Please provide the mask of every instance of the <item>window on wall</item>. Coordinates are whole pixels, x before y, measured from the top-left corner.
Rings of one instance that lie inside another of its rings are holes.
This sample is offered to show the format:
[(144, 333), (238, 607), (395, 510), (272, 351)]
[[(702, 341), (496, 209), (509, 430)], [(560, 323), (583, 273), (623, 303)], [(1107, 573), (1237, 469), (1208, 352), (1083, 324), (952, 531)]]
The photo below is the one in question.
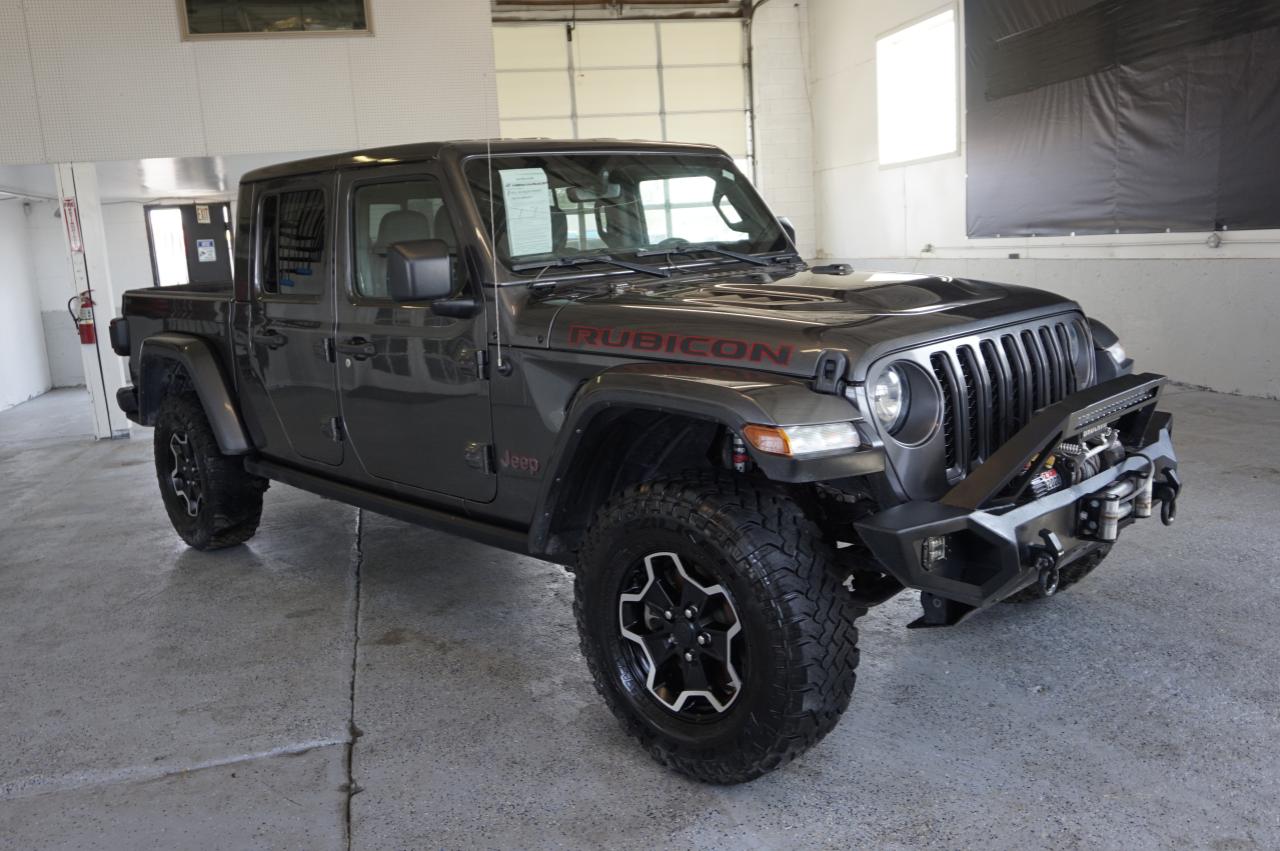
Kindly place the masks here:
[(494, 35), (501, 131), (505, 137), (612, 138), (707, 143), (723, 148), (749, 173), (749, 134), (743, 25), (738, 19), (713, 21), (621, 21), (578, 24), (570, 29), (561, 24), (495, 24)]
[(876, 69), (879, 160), (882, 165), (899, 164), (954, 153), (958, 147), (958, 105), (955, 9), (948, 10), (881, 37), (876, 44)]
[(205, 37), (235, 35), (259, 35), (325, 33), (357, 33), (370, 31), (369, 0), (179, 0), (179, 7), (183, 13), (185, 37)]

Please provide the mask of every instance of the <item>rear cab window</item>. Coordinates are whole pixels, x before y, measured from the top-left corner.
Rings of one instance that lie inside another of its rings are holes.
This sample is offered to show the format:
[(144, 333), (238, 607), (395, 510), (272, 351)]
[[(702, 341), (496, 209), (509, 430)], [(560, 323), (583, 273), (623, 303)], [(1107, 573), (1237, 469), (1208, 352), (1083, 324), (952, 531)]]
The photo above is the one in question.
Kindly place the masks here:
[(325, 193), (320, 187), (269, 192), (261, 199), (259, 210), (259, 284), (263, 294), (312, 298), (322, 295), (325, 290), (324, 263), (325, 259), (327, 215)]

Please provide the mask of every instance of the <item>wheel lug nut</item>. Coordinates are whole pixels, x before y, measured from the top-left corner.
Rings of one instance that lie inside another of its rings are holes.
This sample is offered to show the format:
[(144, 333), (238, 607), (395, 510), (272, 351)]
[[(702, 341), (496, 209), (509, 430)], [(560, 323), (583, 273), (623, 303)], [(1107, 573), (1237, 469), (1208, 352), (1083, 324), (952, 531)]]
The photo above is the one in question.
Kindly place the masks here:
[(686, 651), (684, 654), (684, 658), (686, 662), (691, 662), (695, 659), (695, 654), (691, 651)]
[(696, 640), (698, 644), (704, 646), (709, 643), (709, 636), (704, 633), (698, 635)]
[(669, 621), (673, 620), (674, 614), (671, 610), (665, 610), (664, 613), (664, 618)]
[(694, 607), (690, 606), (685, 609), (683, 615), (688, 619), (692, 619), (697, 613)]

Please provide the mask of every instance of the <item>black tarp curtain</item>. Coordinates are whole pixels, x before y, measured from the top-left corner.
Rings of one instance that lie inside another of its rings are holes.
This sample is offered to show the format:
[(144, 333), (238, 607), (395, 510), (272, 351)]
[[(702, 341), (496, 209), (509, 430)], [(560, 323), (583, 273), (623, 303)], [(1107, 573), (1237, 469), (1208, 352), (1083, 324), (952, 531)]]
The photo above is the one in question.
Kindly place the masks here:
[(967, 230), (972, 237), (1221, 230), (1280, 227), (1280, 0), (967, 0), (964, 7), (966, 56)]

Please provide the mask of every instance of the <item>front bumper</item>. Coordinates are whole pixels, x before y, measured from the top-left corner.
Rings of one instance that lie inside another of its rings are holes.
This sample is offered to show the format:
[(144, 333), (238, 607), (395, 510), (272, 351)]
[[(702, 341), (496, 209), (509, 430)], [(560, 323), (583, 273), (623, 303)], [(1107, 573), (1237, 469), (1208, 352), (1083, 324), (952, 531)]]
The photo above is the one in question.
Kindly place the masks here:
[[(1101, 550), (1113, 541), (1121, 528), (1154, 512), (1171, 522), (1180, 488), (1169, 415), (1155, 410), (1165, 378), (1146, 374), (1121, 377), (1075, 394), (1044, 410), (939, 502), (910, 501), (857, 522), (858, 533), (888, 573), (905, 586), (921, 590), (926, 613), (917, 626), (952, 625), (972, 613)], [(1025, 498), (1027, 483), (1041, 471), (1058, 444), (1108, 427), (1116, 427), (1127, 456), (1117, 464), (1079, 483), (1034, 499)], [(1149, 480), (1151, 504), (1159, 503), (1152, 512), (1142, 504), (1143, 483)], [(1109, 507), (1113, 523), (1104, 523), (1099, 513)], [(929, 540), (944, 542), (926, 553)]]

